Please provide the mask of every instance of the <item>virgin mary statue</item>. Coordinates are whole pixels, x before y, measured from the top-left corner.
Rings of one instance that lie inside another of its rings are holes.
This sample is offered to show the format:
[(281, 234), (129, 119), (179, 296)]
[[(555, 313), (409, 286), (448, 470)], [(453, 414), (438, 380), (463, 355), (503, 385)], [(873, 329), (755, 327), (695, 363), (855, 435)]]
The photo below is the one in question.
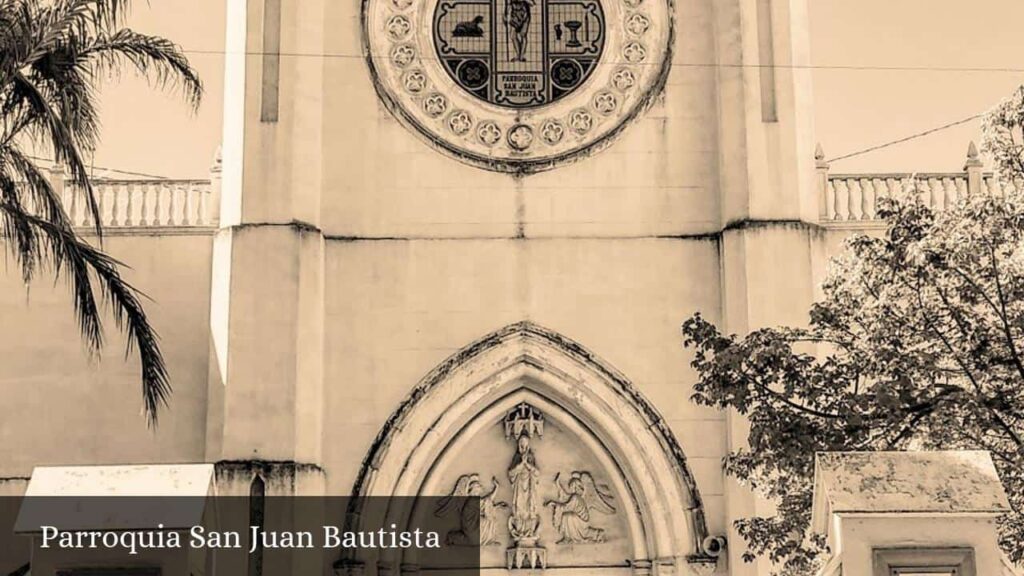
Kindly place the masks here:
[(537, 503), (537, 488), (539, 481), (539, 472), (528, 434), (519, 435), (517, 443), (517, 451), (514, 456), (508, 471), (508, 475), (512, 488), (512, 497), (511, 512), (508, 523), (510, 533), (517, 545), (526, 546), (533, 546), (536, 542), (540, 520)]

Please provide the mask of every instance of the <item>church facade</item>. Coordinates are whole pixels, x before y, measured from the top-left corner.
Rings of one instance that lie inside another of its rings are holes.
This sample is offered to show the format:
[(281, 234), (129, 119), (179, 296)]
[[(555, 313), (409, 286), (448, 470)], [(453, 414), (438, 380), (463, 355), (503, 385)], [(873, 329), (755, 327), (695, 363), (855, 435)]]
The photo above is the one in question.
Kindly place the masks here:
[[(137, 414), (135, 364), (116, 358), (119, 340), (111, 327), (109, 355), (97, 363), (83, 357), (63, 287), (34, 286), (30, 293), (11, 275), (0, 284), (3, 312), (24, 327), (23, 338), (1, 343), (0, 385), (5, 399), (0, 487), (9, 495), (24, 492), (38, 466), (215, 464), (218, 494), (248, 494), (257, 478), (268, 494), (479, 495), (481, 563), (488, 575), (526, 570), (562, 575), (768, 574), (767, 564), (745, 562), (731, 522), (769, 508), (722, 473), (722, 457), (746, 441), (743, 419), (689, 402), (694, 376), (678, 328), (695, 311), (736, 334), (767, 325), (802, 324), (828, 260), (849, 230), (834, 223), (871, 219), (871, 201), (892, 178), (829, 178), (813, 138), (806, 4), (803, 0), (364, 0), (360, 2), (229, 0), (223, 152), (211, 182), (155, 190), (130, 182), (102, 185), (110, 218), (105, 246), (130, 267), (129, 277), (154, 300), (150, 308), (170, 365), (174, 396), (152, 432)], [(416, 563), (398, 558), (388, 565), (337, 558), (324, 573), (412, 574)]]

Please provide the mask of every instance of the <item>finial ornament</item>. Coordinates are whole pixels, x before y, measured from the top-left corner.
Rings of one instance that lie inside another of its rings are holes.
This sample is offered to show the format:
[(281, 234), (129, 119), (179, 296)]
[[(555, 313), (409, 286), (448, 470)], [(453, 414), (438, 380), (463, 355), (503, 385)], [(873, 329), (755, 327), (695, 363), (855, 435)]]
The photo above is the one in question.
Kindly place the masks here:
[(214, 155), (213, 162), (211, 169), (212, 172), (219, 172), (222, 170), (223, 162), (223, 157), (222, 146), (219, 145), (216, 150)]
[(983, 163), (976, 145), (974, 141), (970, 141), (968, 148), (965, 168), (983, 167)]
[(506, 414), (504, 421), (505, 439), (516, 439), (522, 435), (542, 437), (544, 430), (544, 416), (539, 410), (524, 402), (522, 402)]
[(829, 166), (822, 145), (818, 143), (815, 149), (814, 156), (816, 163), (816, 167), (819, 169), (827, 169)]
[(978, 148), (972, 139), (970, 144), (967, 148), (967, 160), (964, 164), (964, 169), (969, 170), (972, 168), (980, 168), (986, 164), (981, 160), (981, 156), (978, 152)]

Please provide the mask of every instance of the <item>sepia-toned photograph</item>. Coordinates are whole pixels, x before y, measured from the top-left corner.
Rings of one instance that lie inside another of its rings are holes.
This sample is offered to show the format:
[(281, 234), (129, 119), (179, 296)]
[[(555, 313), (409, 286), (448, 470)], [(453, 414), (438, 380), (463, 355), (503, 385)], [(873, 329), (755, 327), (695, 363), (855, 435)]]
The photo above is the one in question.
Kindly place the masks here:
[(1011, 0), (0, 0), (0, 576), (1024, 576), (1024, 1)]

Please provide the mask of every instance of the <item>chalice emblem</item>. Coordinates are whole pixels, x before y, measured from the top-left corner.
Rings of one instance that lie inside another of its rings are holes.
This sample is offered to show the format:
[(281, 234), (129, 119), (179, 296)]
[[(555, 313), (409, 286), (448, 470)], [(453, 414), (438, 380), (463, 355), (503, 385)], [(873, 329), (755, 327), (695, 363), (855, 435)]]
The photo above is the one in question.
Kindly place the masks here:
[(582, 22), (577, 20), (570, 20), (564, 22), (565, 27), (570, 31), (570, 38), (566, 44), (567, 47), (577, 48), (582, 46), (578, 38), (578, 32), (582, 25)]

